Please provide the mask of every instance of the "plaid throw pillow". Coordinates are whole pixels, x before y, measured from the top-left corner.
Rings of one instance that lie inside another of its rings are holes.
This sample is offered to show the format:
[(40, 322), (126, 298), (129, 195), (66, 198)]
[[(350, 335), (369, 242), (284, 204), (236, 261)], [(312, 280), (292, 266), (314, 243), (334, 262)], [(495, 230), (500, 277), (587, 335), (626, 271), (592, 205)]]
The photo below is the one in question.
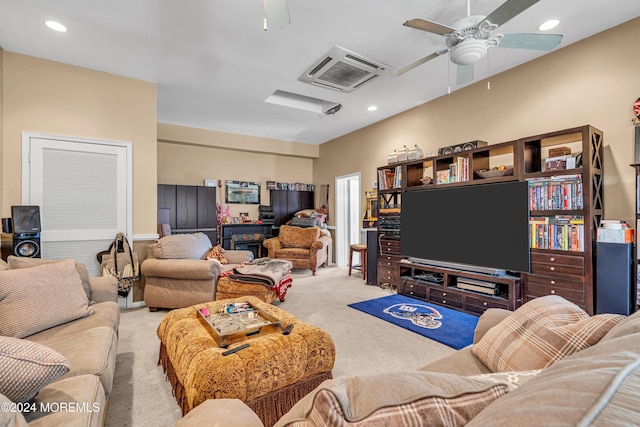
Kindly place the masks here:
[(472, 348), (472, 353), (479, 359), (493, 372), (516, 371), (542, 369), (571, 354), (595, 344), (614, 326), (623, 320), (624, 316), (612, 314), (603, 314), (590, 317), (583, 309), (559, 296), (551, 295), (532, 300), (519, 308), (511, 315), (488, 331)]

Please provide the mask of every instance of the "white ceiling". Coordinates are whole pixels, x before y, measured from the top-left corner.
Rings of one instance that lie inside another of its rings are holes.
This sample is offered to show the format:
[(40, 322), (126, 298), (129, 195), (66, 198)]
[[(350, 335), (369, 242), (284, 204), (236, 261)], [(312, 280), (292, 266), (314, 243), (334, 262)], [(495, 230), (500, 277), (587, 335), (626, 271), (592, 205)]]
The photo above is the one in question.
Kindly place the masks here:
[[(5, 50), (157, 83), (159, 122), (314, 144), (320, 144), (411, 108), (459, 88), (455, 86), (455, 68), (444, 55), (398, 77), (387, 74), (373, 80), (348, 94), (303, 83), (296, 79), (335, 44), (396, 69), (445, 47), (443, 37), (402, 26), (406, 20), (419, 17), (449, 25), (466, 16), (466, 0), (288, 0), (291, 24), (280, 29), (263, 30), (264, 8), (261, 0), (0, 0), (0, 46)], [(563, 41), (556, 50), (634, 18), (640, 16), (640, 0), (542, 0), (499, 28), (500, 33), (535, 32), (538, 25), (549, 18), (559, 18), (562, 22), (552, 33), (564, 34)], [(475, 82), (540, 56), (541, 52), (515, 49), (489, 49), (488, 58), (476, 64)], [(263, 102), (277, 89), (342, 104), (342, 109), (332, 116)], [(488, 15), (505, 0), (471, 0), (471, 15)], [(43, 26), (44, 20), (57, 20), (69, 28), (68, 33), (56, 33)], [(379, 107), (374, 113), (366, 110), (372, 103)]]

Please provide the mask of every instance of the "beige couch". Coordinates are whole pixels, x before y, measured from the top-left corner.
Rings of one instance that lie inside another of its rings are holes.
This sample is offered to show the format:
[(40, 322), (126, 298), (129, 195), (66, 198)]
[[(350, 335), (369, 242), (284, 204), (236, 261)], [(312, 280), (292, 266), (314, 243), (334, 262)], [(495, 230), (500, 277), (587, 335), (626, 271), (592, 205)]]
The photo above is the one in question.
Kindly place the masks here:
[(61, 426), (104, 426), (108, 399), (112, 389), (116, 358), (120, 314), (117, 302), (117, 280), (110, 277), (89, 278), (85, 266), (70, 260), (55, 262), (9, 256), (8, 264), (0, 262), (0, 379), (0, 425)]
[(284, 259), (292, 262), (294, 268), (309, 268), (314, 276), (318, 267), (327, 263), (329, 246), (333, 243), (330, 235), (322, 234), (320, 227), (311, 227), (305, 228), (296, 226), (282, 225), (280, 229), (277, 237), (270, 238), (263, 241), (263, 246), (268, 249), (268, 257), (272, 259)]
[[(480, 318), (474, 335), (474, 344), (415, 371), (356, 377), (342, 377), (327, 381), (296, 404), (275, 426), (305, 426), (335, 425), (366, 426), (375, 419), (379, 425), (404, 425), (533, 426), (564, 425), (623, 426), (640, 425), (640, 311), (626, 318), (616, 315), (600, 315), (591, 317), (556, 295), (533, 300), (515, 312), (489, 308)], [(261, 422), (242, 402), (235, 400), (208, 400), (186, 415), (176, 426), (201, 425), (212, 419), (228, 427), (262, 426)]]
[(144, 299), (146, 305), (152, 311), (162, 308), (182, 308), (201, 303), (215, 300), (218, 277), (223, 273), (237, 266), (242, 263), (253, 259), (253, 252), (246, 250), (226, 250), (223, 254), (226, 259), (227, 263), (223, 264), (217, 259), (205, 259), (212, 248), (212, 244), (208, 236), (203, 233), (193, 233), (191, 234), (176, 234), (163, 237), (147, 247), (147, 258), (141, 263), (141, 273), (145, 276)]

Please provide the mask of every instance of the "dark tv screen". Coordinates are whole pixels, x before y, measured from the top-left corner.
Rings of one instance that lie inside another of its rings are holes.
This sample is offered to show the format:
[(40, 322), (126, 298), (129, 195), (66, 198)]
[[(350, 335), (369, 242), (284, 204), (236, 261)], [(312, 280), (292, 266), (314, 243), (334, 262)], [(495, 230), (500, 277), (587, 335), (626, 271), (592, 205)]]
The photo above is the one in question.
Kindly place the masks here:
[(528, 183), (514, 182), (443, 188), (423, 191), (406, 192), (402, 194), (401, 215), (401, 253), (406, 256), (422, 259), (458, 263), (516, 272), (529, 272), (530, 264), (528, 228)]

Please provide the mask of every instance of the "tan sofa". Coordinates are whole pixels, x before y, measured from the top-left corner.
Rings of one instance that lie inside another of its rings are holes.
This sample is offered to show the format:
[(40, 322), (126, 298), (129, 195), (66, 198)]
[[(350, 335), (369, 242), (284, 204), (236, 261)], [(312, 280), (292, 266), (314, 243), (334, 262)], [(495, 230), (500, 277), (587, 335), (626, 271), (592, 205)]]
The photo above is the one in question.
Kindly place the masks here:
[[(0, 410), (0, 425), (61, 426), (104, 426), (108, 400), (112, 389), (116, 359), (120, 314), (117, 302), (117, 280), (111, 277), (89, 278), (85, 266), (70, 260), (55, 262), (10, 256), (7, 264), (0, 262), (0, 320), (2, 331), (0, 338), (0, 394), (0, 408), (15, 409), (10, 411)], [(28, 331), (45, 328), (32, 335)], [(35, 393), (35, 397), (22, 401)], [(13, 394), (15, 401), (8, 399)], [(72, 320), (59, 322), (77, 316)]]
[(216, 259), (206, 260), (207, 255), (212, 248), (212, 244), (209, 238), (203, 233), (193, 233), (191, 234), (176, 234), (163, 237), (147, 247), (147, 258), (141, 263), (141, 273), (145, 276), (144, 299), (145, 303), (150, 310), (154, 311), (158, 308), (182, 308), (201, 303), (215, 300), (217, 280), (220, 275), (242, 263), (253, 259), (253, 252), (246, 250), (227, 250), (223, 253), (228, 263), (223, 264)]
[(314, 276), (318, 267), (326, 263), (328, 259), (328, 249), (332, 242), (330, 235), (321, 234), (320, 227), (310, 227), (306, 228), (286, 225), (282, 225), (280, 229), (277, 237), (270, 238), (263, 241), (263, 246), (268, 249), (268, 257), (272, 259), (282, 259), (291, 261), (294, 268), (309, 268)]
[[(537, 298), (537, 306), (527, 304), (514, 313), (499, 309), (489, 309), (480, 318), (474, 335), (474, 344), (430, 364), (419, 370), (357, 377), (342, 377), (326, 381), (299, 402), (274, 425), (281, 427), (296, 423), (297, 427), (327, 425), (365, 425), (375, 418), (379, 425), (467, 425), (471, 427), (488, 426), (535, 426), (558, 425), (628, 426), (640, 423), (640, 311), (626, 318), (615, 315), (589, 316), (558, 310), (556, 306), (565, 304), (559, 296)], [(175, 425), (183, 427), (200, 424), (212, 419), (228, 427), (263, 426), (255, 414), (237, 400), (208, 400), (192, 411)], [(513, 371), (495, 371), (495, 363), (519, 368)]]

